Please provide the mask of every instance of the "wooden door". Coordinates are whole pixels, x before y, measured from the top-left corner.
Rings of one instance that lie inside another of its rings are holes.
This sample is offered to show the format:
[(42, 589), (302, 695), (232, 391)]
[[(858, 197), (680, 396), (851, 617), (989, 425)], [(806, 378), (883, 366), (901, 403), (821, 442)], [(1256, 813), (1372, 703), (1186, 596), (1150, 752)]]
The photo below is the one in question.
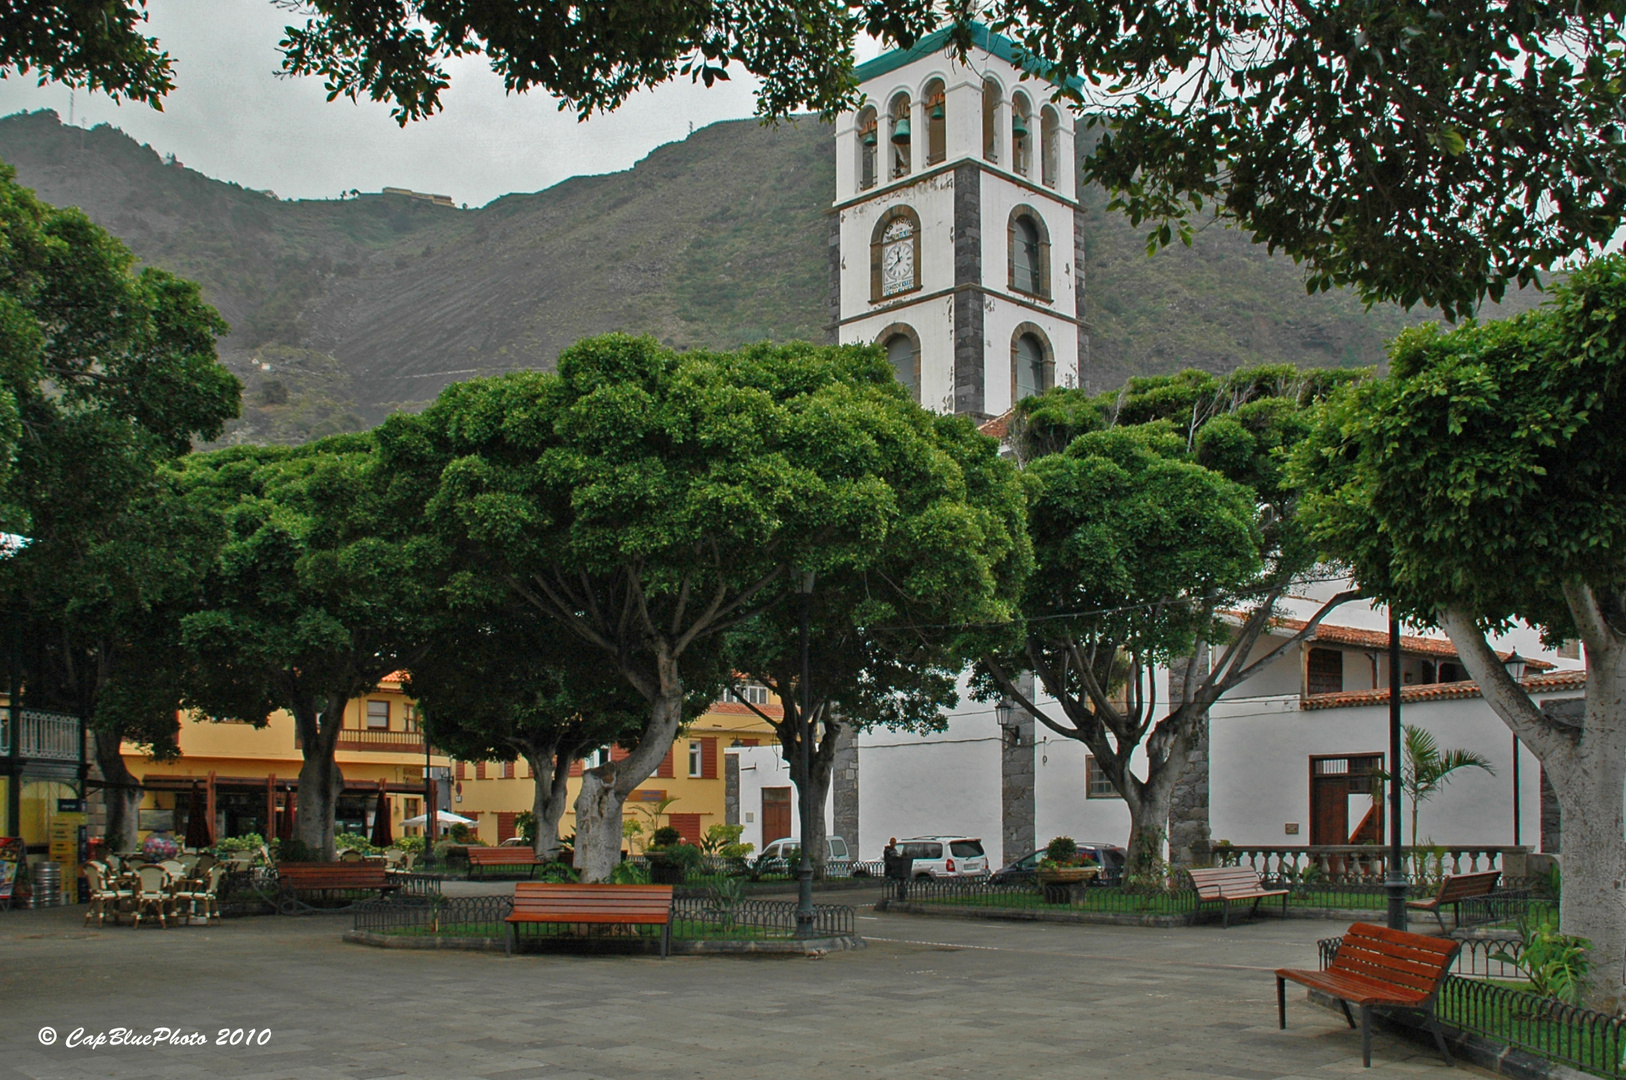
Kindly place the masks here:
[(791, 808), (792, 800), (790, 787), (762, 788), (762, 838), (764, 847), (775, 840), (791, 836)]
[[(1382, 767), (1382, 754), (1311, 756), (1310, 845), (1346, 845), (1381, 840), (1383, 827), (1383, 808), (1374, 776)], [(1353, 800), (1358, 804), (1371, 797), (1369, 808), (1357, 814), (1353, 822), (1350, 810), (1352, 797), (1363, 797)]]

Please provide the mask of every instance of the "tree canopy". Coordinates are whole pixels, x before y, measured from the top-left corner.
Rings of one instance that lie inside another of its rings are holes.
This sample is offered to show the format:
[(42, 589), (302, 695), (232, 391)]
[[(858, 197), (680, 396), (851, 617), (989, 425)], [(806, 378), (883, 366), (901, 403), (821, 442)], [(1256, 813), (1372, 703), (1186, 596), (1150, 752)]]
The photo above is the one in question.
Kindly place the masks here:
[(1352, 285), (1367, 299), (1427, 304), (1451, 316), (1471, 313), (1483, 298), (1499, 299), (1509, 284), (1524, 285), (1572, 255), (1600, 249), (1620, 229), (1626, 210), (1626, 148), (1621, 109), (1626, 86), (1621, 4), (1537, 2), (1461, 4), (1137, 0), (1082, 6), (1063, 0), (998, 0), (973, 14), (1011, 36), (1101, 133), (1084, 166), (1084, 178), (1107, 187), (1134, 222), (1154, 221), (1152, 243), (1167, 243), (1209, 207), (1263, 243), (1307, 263), (1311, 290)]
[(206, 519), (170, 498), (174, 484), (163, 465), (189, 450), (193, 439), (214, 438), (238, 411), (240, 385), (216, 360), (215, 340), (227, 327), (194, 286), (153, 267), (136, 271), (134, 254), (77, 210), (52, 208), (15, 183), (13, 170), (0, 165), (0, 529), (26, 534), (30, 544), (0, 563), (0, 589), (13, 605), (10, 618), (25, 700), (86, 718), (97, 732), (97, 757), (111, 791), (109, 833), (129, 843), (134, 837), (133, 790), (118, 747), (127, 738), (162, 758), (175, 752), (176, 618), (195, 593), (214, 538)]
[[(1304, 372), (1279, 366), (1245, 370), (1223, 378), (1197, 372), (1132, 380), (1121, 392), (1092, 396), (1080, 390), (1055, 389), (1018, 405), (1013, 441), (1028, 462), (1028, 520), (1036, 567), (1026, 584), (1014, 635), (989, 636), (977, 673), (978, 696), (1012, 698), (1052, 732), (1084, 743), (1131, 809), (1131, 873), (1144, 873), (1160, 851), (1172, 793), (1198, 725), (1212, 702), (1274, 659), (1287, 645), (1255, 651), (1286, 589), (1313, 567), (1315, 552), (1297, 518), (1297, 490), (1284, 471), (1286, 451), (1309, 434), (1309, 411), (1328, 390), (1361, 375), (1353, 372)], [(1166, 711), (1160, 704), (1153, 672), (1163, 664), (1173, 668)], [(1206, 858), (1206, 833), (1177, 854), (1177, 861)], [(1144, 776), (1132, 771), (1132, 757), (1145, 751)], [(1026, 686), (1023, 671), (1033, 672), (1039, 687)], [(1055, 702), (1043, 705), (1037, 688)]]
[(410, 532), (404, 509), (395, 503), (380, 471), (370, 435), (338, 436), (299, 448), (237, 447), (194, 456), (183, 465), (183, 495), (218, 516), (225, 538), (206, 576), (201, 601), (182, 620), (183, 642), (195, 659), (185, 690), (187, 704), (211, 716), (264, 724), (274, 709), (292, 714), (304, 757), (295, 830), (300, 841), (329, 858), (333, 855), (333, 813), (344, 781), (333, 755), (347, 704), (418, 657), (424, 612), (439, 600), (433, 586), (441, 560), (432, 540)]
[[(1598, 958), (1613, 958), (1626, 949), (1626, 827), (1621, 796), (1626, 774), (1626, 542), (1626, 449), (1620, 437), (1626, 380), (1626, 258), (1616, 255), (1581, 268), (1557, 291), (1551, 305), (1517, 318), (1450, 331), (1410, 331), (1394, 344), (1389, 379), (1350, 388), (1330, 401), (1325, 417), (1294, 463), (1307, 487), (1306, 508), (1318, 542), (1351, 565), (1362, 587), (1417, 623), (1443, 625), (1485, 699), (1541, 762), (1560, 802), (1566, 863), (1560, 915), (1566, 932), (1591, 938)], [(1587, 682), (1584, 703), (1538, 705), (1530, 687), (1509, 675), (1487, 638), (1517, 618), (1541, 628), (1549, 641), (1578, 636), (1586, 646)], [(1600, 959), (1592, 1001), (1615, 1008), (1626, 994), (1617, 965)]]

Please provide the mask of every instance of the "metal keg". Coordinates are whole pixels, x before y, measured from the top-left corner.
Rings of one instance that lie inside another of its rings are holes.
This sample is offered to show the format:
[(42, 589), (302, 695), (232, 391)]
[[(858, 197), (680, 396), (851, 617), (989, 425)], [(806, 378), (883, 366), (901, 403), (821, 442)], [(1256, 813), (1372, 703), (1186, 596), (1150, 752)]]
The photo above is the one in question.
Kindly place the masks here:
[(62, 865), (54, 862), (41, 862), (32, 867), (33, 885), (32, 907), (39, 908), (62, 906)]

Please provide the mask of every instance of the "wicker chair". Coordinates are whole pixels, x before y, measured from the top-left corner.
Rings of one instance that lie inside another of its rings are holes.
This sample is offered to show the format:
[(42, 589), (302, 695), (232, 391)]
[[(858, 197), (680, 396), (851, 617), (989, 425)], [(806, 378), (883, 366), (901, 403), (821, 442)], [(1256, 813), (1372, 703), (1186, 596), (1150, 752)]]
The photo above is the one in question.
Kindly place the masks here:
[(139, 926), (143, 917), (149, 910), (156, 914), (161, 927), (167, 928), (167, 918), (173, 902), (173, 895), (170, 888), (171, 875), (163, 866), (148, 864), (135, 870), (136, 882), (133, 899), (134, 905), (134, 925)]
[(94, 916), (98, 926), (103, 925), (105, 919), (110, 915), (117, 926), (120, 916), (130, 908), (133, 897), (132, 890), (122, 887), (109, 873), (107, 867), (98, 862), (87, 862), (84, 867), (89, 891), (89, 907), (86, 917), (86, 925)]
[(228, 869), (224, 864), (217, 864), (209, 869), (204, 877), (191, 879), (181, 884), (172, 895), (178, 912), (189, 923), (195, 917), (211, 920), (219, 918), (218, 891)]

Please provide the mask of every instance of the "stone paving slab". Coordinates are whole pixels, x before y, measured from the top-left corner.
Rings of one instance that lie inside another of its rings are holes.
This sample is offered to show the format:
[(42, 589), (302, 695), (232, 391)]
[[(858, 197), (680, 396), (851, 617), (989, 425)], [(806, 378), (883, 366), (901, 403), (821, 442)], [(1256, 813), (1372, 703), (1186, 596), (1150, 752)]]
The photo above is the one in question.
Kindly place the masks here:
[[(1288, 1031), (1275, 1030), (1273, 967), (1316, 965), (1315, 940), (1340, 932), (1341, 924), (1266, 920), (1229, 929), (1000, 924), (860, 912), (868, 949), (818, 958), (501, 955), (373, 949), (339, 942), (352, 920), (340, 915), (244, 918), (213, 926), (85, 929), (81, 909), (0, 912), (0, 1078), (208, 1077), (380, 1080), (395, 1077), (480, 1077), (489, 1080), (757, 1080), (1021, 1077), (1025, 1080), (1313, 1080), (1490, 1075), (1462, 1066), (1449, 1075), (1434, 1054), (1385, 1034), (1375, 1038), (1373, 1070), (1361, 1069), (1358, 1038), (1341, 1020), (1297, 997), (1290, 999)], [(78, 1027), (95, 1034), (120, 1025), (146, 1034), (159, 1024), (208, 1036), (211, 1046), (68, 1048), (61, 1040)], [(212, 1046), (220, 1028), (271, 1029), (268, 1046)], [(47, 1024), (59, 1033), (55, 1045), (41, 1046), (38, 1031)]]

